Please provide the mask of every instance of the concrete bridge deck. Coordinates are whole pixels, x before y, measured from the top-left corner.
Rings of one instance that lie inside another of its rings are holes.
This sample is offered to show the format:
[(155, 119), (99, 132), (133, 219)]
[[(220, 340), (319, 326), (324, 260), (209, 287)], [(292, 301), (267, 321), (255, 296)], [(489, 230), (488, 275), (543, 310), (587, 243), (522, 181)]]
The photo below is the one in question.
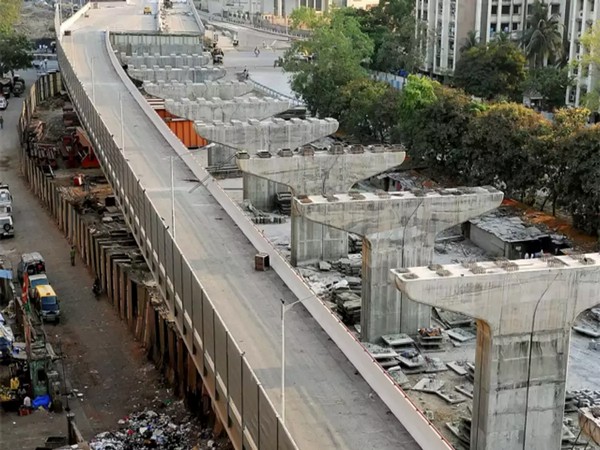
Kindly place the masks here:
[[(194, 177), (184, 162), (177, 159), (175, 166), (175, 201), (176, 239), (266, 391), (274, 405), (280, 405), (280, 299), (294, 300), (294, 296), (274, 272), (257, 272), (253, 271), (254, 248), (206, 189), (201, 188), (189, 193), (192, 183), (182, 181)], [(328, 336), (302, 307), (296, 307), (286, 315), (287, 340), (286, 345), (287, 370), (286, 375), (286, 424), (300, 449), (418, 449), (418, 445), (377, 396), (371, 395), (371, 389)], [(62, 45), (78, 77), (88, 93), (94, 92), (94, 105), (118, 143), (121, 136), (120, 96), (125, 124), (124, 154), (150, 198), (168, 224), (171, 212), (169, 158), (176, 155), (173, 148), (137, 103), (111, 63), (105, 42), (104, 31), (154, 30), (156, 25), (153, 18), (142, 14), (143, 3), (131, 1), (124, 3), (98, 3), (98, 9), (91, 9), (88, 17), (79, 19), (71, 28), (73, 35), (62, 38)]]

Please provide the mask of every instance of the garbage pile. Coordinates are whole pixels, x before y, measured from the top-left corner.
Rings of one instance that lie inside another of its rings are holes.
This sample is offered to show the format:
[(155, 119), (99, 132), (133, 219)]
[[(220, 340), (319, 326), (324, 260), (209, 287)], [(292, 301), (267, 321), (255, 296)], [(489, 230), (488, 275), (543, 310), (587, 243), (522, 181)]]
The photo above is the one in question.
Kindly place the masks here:
[(91, 450), (133, 450), (153, 448), (168, 450), (185, 450), (195, 448), (216, 448), (215, 444), (210, 440), (206, 446), (196, 446), (197, 442), (192, 442), (192, 424), (188, 422), (176, 424), (171, 417), (165, 414), (159, 414), (151, 410), (146, 410), (142, 412), (135, 413), (124, 419), (119, 420), (120, 431), (104, 432), (99, 434), (91, 440), (90, 445)]

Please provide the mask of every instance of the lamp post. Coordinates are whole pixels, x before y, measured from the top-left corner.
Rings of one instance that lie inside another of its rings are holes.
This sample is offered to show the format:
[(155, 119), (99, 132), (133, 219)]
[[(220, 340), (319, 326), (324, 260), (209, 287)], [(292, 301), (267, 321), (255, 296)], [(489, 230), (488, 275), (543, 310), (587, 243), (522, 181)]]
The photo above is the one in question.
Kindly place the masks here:
[(125, 154), (125, 141), (124, 124), (123, 109), (123, 105), (122, 92), (120, 92), (119, 95), (120, 112), (121, 130), (121, 146), (123, 154), (124, 156)]
[(297, 300), (289, 304), (285, 303), (284, 299), (280, 299), (281, 303), (281, 410), (282, 424), (285, 425), (285, 356), (285, 314), (292, 308), (296, 305), (305, 301), (306, 300), (314, 298), (314, 296), (310, 296), (302, 299)]
[(94, 104), (95, 102), (95, 86), (94, 67), (95, 57), (92, 57), (91, 60), (91, 72), (92, 92), (92, 98)]

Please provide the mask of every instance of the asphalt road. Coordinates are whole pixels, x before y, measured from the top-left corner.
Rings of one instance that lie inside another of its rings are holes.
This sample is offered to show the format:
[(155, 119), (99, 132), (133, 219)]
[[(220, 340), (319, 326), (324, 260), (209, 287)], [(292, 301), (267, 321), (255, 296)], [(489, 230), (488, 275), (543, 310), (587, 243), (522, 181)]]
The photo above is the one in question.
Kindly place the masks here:
[[(253, 270), (255, 250), (208, 192), (202, 188), (189, 193), (190, 184), (179, 180), (176, 184), (176, 210), (177, 240), (237, 342), (275, 405), (280, 405), (280, 299), (293, 300), (293, 295), (274, 272), (257, 272)], [(286, 423), (301, 449), (418, 449), (418, 445), (378, 398), (372, 395), (369, 387), (339, 350), (306, 311), (299, 305), (286, 314), (286, 387)], [(64, 47), (71, 58), (80, 79), (91, 93), (91, 74), (93, 57), (96, 88), (95, 105), (113, 134), (120, 139), (119, 93), (123, 93), (123, 116), (126, 120), (125, 155), (163, 217), (170, 217), (170, 176), (168, 158), (175, 153), (128, 92), (110, 63), (101, 30), (109, 26), (113, 29), (151, 29), (152, 24), (142, 15), (138, 6), (104, 9), (99, 2), (100, 9), (90, 11), (89, 17), (75, 24), (72, 36), (65, 38)], [(180, 160), (175, 168), (176, 180), (190, 179), (192, 173)]]
[[(56, 350), (61, 349), (66, 356), (65, 365), (69, 388), (78, 389), (83, 395), (83, 400), (72, 399), (70, 403), (77, 423), (85, 437), (89, 438), (98, 432), (115, 428), (119, 419), (139, 408), (152, 405), (155, 398), (161, 400), (173, 399), (172, 395), (162, 386), (160, 374), (146, 358), (143, 349), (135, 341), (108, 301), (97, 301), (91, 291), (93, 276), (78, 258), (75, 268), (70, 265), (69, 244), (39, 200), (29, 189), (19, 170), (20, 148), (17, 127), (18, 118), (21, 110), (22, 98), (11, 98), (8, 109), (0, 113), (4, 118), (4, 129), (0, 130), (0, 180), (9, 184), (14, 200), (15, 238), (0, 240), (0, 256), (10, 261), (15, 269), (22, 253), (39, 250), (46, 259), (49, 279), (61, 300), (62, 319), (59, 325), (47, 324), (46, 330)], [(37, 412), (29, 416), (19, 417), (15, 414), (0, 412), (0, 449), (32, 450), (42, 445), (49, 435), (66, 435), (66, 415)], [(36, 78), (35, 70), (21, 73), (29, 87)], [(60, 363), (57, 368), (62, 371)]]

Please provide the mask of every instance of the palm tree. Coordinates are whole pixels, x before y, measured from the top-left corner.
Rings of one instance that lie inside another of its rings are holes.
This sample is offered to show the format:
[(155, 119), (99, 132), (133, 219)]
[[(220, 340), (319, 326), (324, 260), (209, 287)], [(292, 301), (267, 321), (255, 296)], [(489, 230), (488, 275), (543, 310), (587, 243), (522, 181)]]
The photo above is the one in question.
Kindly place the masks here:
[(463, 43), (459, 50), (461, 54), (476, 46), (479, 45), (479, 37), (477, 31), (473, 30), (472, 30), (467, 33), (467, 34), (463, 41)]
[(527, 18), (527, 24), (522, 36), (522, 45), (532, 68), (538, 68), (547, 65), (550, 60), (554, 62), (560, 59), (563, 49), (563, 45), (562, 26), (559, 14), (550, 14), (548, 5), (536, 0), (532, 6), (531, 12)]

